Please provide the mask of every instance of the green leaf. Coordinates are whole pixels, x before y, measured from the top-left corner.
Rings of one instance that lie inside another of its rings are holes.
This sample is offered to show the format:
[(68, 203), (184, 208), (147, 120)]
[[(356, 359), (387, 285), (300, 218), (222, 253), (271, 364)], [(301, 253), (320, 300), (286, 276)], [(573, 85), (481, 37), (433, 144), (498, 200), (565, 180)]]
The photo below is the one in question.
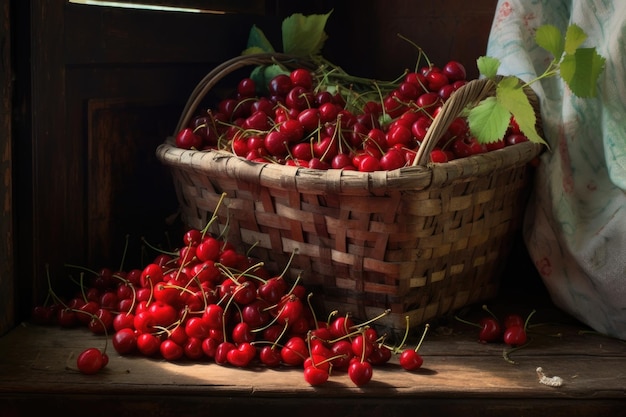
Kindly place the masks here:
[(477, 59), (477, 66), (480, 73), (487, 78), (492, 79), (496, 77), (498, 69), (500, 65), (500, 61), (496, 58), (491, 57), (487, 56), (482, 56)]
[(508, 113), (506, 120), (507, 126), (510, 119), (510, 115), (513, 115), (522, 132), (531, 141), (541, 143), (546, 143), (536, 131), (536, 117), (535, 110), (531, 104), (528, 97), (524, 91), (519, 79), (515, 77), (505, 77), (498, 85), (496, 89), (496, 99), (500, 104)]
[(568, 25), (567, 31), (565, 37), (565, 44), (564, 49), (566, 54), (573, 54), (576, 50), (587, 38), (586, 34), (579, 26), (575, 24)]
[(283, 53), (299, 56), (304, 56), (319, 55), (327, 38), (327, 35), (324, 30), (328, 18), (332, 11), (327, 14), (316, 14), (305, 16), (299, 13), (291, 15), (283, 20), (282, 25), (282, 33)]
[(270, 81), (274, 77), (279, 74), (286, 74), (290, 73), (281, 66), (277, 64), (270, 65), (265, 65), (256, 67), (251, 71), (250, 78), (254, 80), (257, 90), (259, 94), (268, 94), (268, 85)]
[(594, 48), (579, 48), (572, 54), (566, 54), (563, 59), (560, 65), (560, 73), (562, 78), (568, 85), (574, 94), (579, 97), (593, 97), (597, 94), (596, 86), (600, 73), (602, 72), (605, 64), (605, 58), (598, 54)]
[(257, 46), (253, 46), (253, 47), (246, 48), (241, 54), (243, 55), (247, 55), (263, 53), (265, 52), (263, 49)]
[(562, 56), (564, 49), (564, 41), (562, 33), (556, 26), (550, 25), (542, 25), (537, 30), (535, 36), (535, 42), (541, 47), (549, 52), (558, 60)]
[(510, 113), (498, 101), (495, 97), (487, 97), (469, 111), (468, 118), (469, 127), (472, 133), (480, 143), (492, 143), (502, 138), (506, 131), (510, 118)]
[(248, 39), (246, 51), (245, 49), (242, 54), (259, 53), (271, 53), (275, 52), (273, 47), (267, 38), (262, 30), (255, 25), (253, 25), (250, 31)]

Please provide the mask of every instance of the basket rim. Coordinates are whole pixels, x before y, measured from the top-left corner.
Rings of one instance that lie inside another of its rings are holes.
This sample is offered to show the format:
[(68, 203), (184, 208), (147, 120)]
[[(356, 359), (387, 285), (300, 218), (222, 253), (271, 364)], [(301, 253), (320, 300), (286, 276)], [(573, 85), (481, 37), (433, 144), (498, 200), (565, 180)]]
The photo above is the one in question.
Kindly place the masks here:
[(543, 151), (543, 145), (529, 141), (505, 147), (501, 149), (457, 159), (442, 163), (429, 163), (424, 166), (409, 166), (387, 171), (362, 172), (354, 170), (334, 169), (321, 170), (304, 167), (288, 166), (280, 163), (250, 161), (225, 150), (188, 150), (176, 147), (174, 143), (174, 138), (170, 136), (157, 147), (156, 154), (159, 160), (165, 165), (188, 172), (202, 174), (216, 179), (228, 178), (246, 182), (257, 183), (262, 186), (279, 187), (286, 189), (318, 193), (367, 194), (383, 194), (393, 191), (417, 191), (429, 188), (446, 186), (453, 183), (471, 180), (477, 177), (492, 175), (527, 164)]

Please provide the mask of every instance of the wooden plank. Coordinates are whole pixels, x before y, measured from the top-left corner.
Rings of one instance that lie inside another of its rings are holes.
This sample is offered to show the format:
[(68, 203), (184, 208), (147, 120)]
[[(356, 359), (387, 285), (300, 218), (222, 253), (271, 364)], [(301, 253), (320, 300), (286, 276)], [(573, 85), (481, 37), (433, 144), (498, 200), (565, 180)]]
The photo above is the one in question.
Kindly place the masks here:
[(14, 239), (13, 225), (14, 221), (13, 203), (12, 128), (13, 68), (11, 57), (12, 36), (11, 38), (10, 2), (1, 2), (0, 7), (0, 68), (0, 172), (3, 179), (0, 183), (0, 202), (1, 206), (0, 229), (0, 286), (3, 290), (0, 294), (0, 336), (8, 331), (14, 324), (16, 307), (14, 298), (15, 280), (13, 243)]
[[(328, 416), (457, 416), (482, 417), (519, 416), (590, 417), (626, 415), (626, 342), (598, 335), (544, 301), (540, 293), (531, 296), (532, 306), (537, 310), (532, 320), (531, 343), (509, 355), (514, 365), (503, 358), (504, 344), (482, 344), (477, 342), (477, 329), (450, 317), (434, 321), (419, 352), (425, 360), (422, 368), (414, 372), (403, 371), (395, 356), (387, 365), (375, 367), (372, 381), (363, 387), (356, 387), (345, 372), (334, 371), (327, 384), (313, 388), (304, 381), (301, 369), (285, 367), (270, 369), (257, 365), (243, 369), (218, 365), (210, 360), (169, 362), (156, 357), (118, 355), (104, 336), (95, 336), (85, 328), (64, 329), (54, 326), (39, 326), (26, 322), (0, 339), (0, 410), (10, 412), (12, 416), (29, 415), (44, 409), (57, 409), (72, 414), (88, 408), (93, 415), (133, 415), (139, 412), (163, 416), (208, 413), (213, 416), (230, 416), (237, 412), (250, 412), (257, 416), (274, 416), (289, 412), (304, 417), (317, 417), (321, 411)], [(75, 358), (84, 349), (90, 347), (103, 348), (106, 342), (110, 363), (97, 375), (82, 375), (75, 368)], [(528, 313), (532, 308), (515, 297), (493, 301), (489, 308), (499, 316), (506, 312)], [(563, 386), (551, 387), (540, 383), (536, 371), (541, 366), (548, 376), (560, 376), (563, 380)], [(471, 306), (458, 313), (473, 322), (485, 314), (480, 306)], [(410, 333), (406, 348), (414, 347), (420, 332)]]
[[(360, 398), (366, 393), (368, 397), (419, 398), (511, 399), (592, 400), (626, 400), (626, 369), (623, 365), (626, 358), (626, 346), (624, 342), (592, 334), (579, 334), (579, 328), (560, 325), (535, 334), (534, 343), (510, 356), (518, 363), (514, 365), (502, 359), (503, 346), (499, 344), (484, 345), (475, 341), (475, 332), (456, 327), (451, 333), (445, 326), (429, 335), (420, 351), (425, 360), (423, 367), (416, 372), (407, 372), (400, 368), (396, 357), (388, 365), (375, 367), (373, 380), (363, 388), (355, 387), (344, 372), (334, 372), (326, 386), (311, 388), (303, 379), (301, 370), (291, 368), (267, 369), (262, 366), (240, 369), (213, 363), (184, 361), (174, 362), (138, 356), (119, 356), (108, 343), (109, 364), (100, 374), (85, 376), (76, 371), (74, 363), (76, 356), (87, 347), (104, 347), (105, 339), (101, 336), (95, 336), (85, 329), (63, 329), (53, 326), (45, 327), (25, 323), (0, 339), (0, 397), (33, 393), (56, 395), (126, 395), (130, 389), (136, 395), (197, 395), (216, 396), (318, 398)], [(559, 375), (565, 383), (559, 389), (538, 383), (536, 369), (540, 365), (549, 376)], [(553, 336), (556, 329), (561, 337)]]

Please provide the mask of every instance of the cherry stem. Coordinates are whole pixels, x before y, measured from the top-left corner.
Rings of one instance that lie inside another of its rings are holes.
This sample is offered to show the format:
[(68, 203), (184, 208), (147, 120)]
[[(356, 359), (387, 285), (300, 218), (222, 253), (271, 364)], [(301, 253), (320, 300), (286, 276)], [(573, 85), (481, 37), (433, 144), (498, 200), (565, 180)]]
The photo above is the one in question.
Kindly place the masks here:
[(246, 251), (246, 256), (250, 257), (250, 254), (254, 248), (260, 244), (260, 240), (256, 240)]
[(312, 317), (315, 324), (315, 328), (319, 330), (319, 326), (316, 314), (311, 302), (311, 299), (313, 295), (313, 293), (312, 292), (307, 294), (307, 303), (309, 308), (311, 312)]
[(427, 332), (429, 330), (430, 326), (427, 322), (425, 325), (424, 331), (418, 344), (414, 350), (416, 351), (414, 352), (418, 352), (419, 349), (423, 342)]
[(391, 309), (387, 309), (377, 316), (366, 321), (357, 325), (354, 325), (353, 328), (360, 328), (367, 325), (388, 315), (391, 311)]
[(397, 353), (404, 345), (405, 344), (408, 337), (409, 331), (410, 319), (408, 315), (406, 316), (405, 317), (405, 321), (406, 323), (404, 336), (402, 340), (398, 346), (393, 350)]
[(65, 264), (66, 267), (68, 267), (82, 270), (90, 273), (94, 275), (94, 276), (98, 276), (99, 275), (98, 272), (95, 271), (89, 268), (83, 266), (71, 264)]
[(331, 345), (341, 340), (348, 339), (352, 338), (353, 336), (361, 334), (370, 327), (364, 326), (366, 327), (360, 327), (359, 329), (352, 332), (346, 333), (346, 334), (334, 339), (328, 340), (326, 342)]
[(510, 358), (510, 354), (523, 348), (527, 347), (532, 341), (532, 339), (529, 339), (526, 343), (520, 346), (513, 347), (509, 349), (505, 348), (504, 348), (503, 352), (503, 356), (504, 360), (511, 364), (516, 365), (519, 363)]
[(338, 310), (333, 310), (328, 314), (327, 321), (325, 322), (330, 323), (332, 319), (332, 317), (336, 316), (339, 312)]
[(105, 324), (104, 323), (101, 318), (96, 315), (89, 312), (78, 309), (71, 309), (71, 311), (78, 313), (85, 314), (89, 316), (93, 319), (95, 319), (99, 322), (103, 329), (105, 337), (105, 342), (104, 347), (102, 351), (103, 355), (106, 351), (108, 346), (108, 331)]
[(210, 227), (217, 218), (217, 214), (216, 214), (223, 201), (227, 195), (227, 193), (223, 192), (220, 196), (220, 198), (215, 208), (212, 213), (211, 217), (205, 226), (202, 230), (202, 238), (204, 238)]
[(46, 271), (46, 275), (48, 287), (48, 294), (57, 302), (65, 307), (66, 307), (66, 305), (57, 295), (54, 291), (51, 284), (50, 274), (49, 269), (49, 265), (47, 264), (45, 265)]
[(365, 341), (366, 337), (365, 332), (366, 328), (362, 328), (360, 332), (361, 336), (363, 339), (363, 346), (361, 356), (361, 362), (365, 362), (366, 345)]
[(409, 43), (417, 49), (419, 53), (417, 62), (416, 66), (416, 70), (422, 57), (424, 57), (429, 67), (430, 66), (432, 65), (428, 57), (425, 53), (423, 49), (414, 42), (402, 35), (398, 33), (397, 36), (402, 39), (408, 42)]
[(528, 327), (529, 321), (532, 316), (536, 313), (536, 310), (534, 308), (529, 314), (526, 319), (524, 324), (524, 328), (525, 332)]
[(288, 270), (296, 253), (298, 252), (298, 248), (294, 248), (294, 249), (291, 253), (288, 261), (285, 267), (282, 271), (279, 277), (284, 277), (284, 276)]
[(85, 292), (84, 283), (84, 272), (82, 272), (81, 271), (79, 280), (80, 284), (81, 293), (85, 302), (89, 301), (88, 300), (88, 299)]
[(148, 247), (154, 251), (158, 253), (162, 253), (168, 255), (174, 256), (178, 256), (178, 253), (174, 251), (167, 251), (163, 249), (157, 247), (153, 245), (149, 242), (147, 240), (145, 237), (141, 237), (141, 241)]
[(126, 234), (125, 239), (125, 243), (124, 250), (122, 256), (122, 258), (120, 262), (120, 266), (119, 270), (122, 271), (123, 271), (125, 260), (128, 248), (129, 240), (129, 234)]
[(477, 323), (472, 322), (462, 319), (456, 315), (454, 316), (456, 320), (462, 323), (473, 326), (478, 328), (482, 328), (482, 326)]
[(491, 315), (497, 321), (498, 321), (498, 317), (489, 309), (487, 305), (482, 305), (482, 309)]

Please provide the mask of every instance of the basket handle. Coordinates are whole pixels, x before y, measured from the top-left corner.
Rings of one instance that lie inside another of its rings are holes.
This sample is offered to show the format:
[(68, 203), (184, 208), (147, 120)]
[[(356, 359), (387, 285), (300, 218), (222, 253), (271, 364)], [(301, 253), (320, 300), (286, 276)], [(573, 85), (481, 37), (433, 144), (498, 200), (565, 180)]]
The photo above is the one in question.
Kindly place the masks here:
[[(413, 166), (426, 166), (430, 160), (430, 154), (439, 140), (444, 134), (451, 123), (463, 110), (468, 105), (476, 103), (489, 96), (494, 95), (497, 86), (497, 82), (503, 78), (501, 74), (494, 79), (483, 78), (471, 80), (454, 92), (444, 104), (430, 126), (413, 162)], [(543, 133), (541, 119), (539, 109), (539, 100), (535, 92), (529, 85), (524, 85), (523, 90), (531, 104), (537, 116), (536, 121), (536, 128), (541, 137)]]
[(444, 134), (452, 122), (462, 111), (468, 104), (475, 103), (492, 94), (495, 90), (496, 84), (490, 79), (483, 78), (471, 80), (454, 92), (444, 104), (430, 126), (420, 146), (413, 162), (413, 166), (425, 166), (430, 160), (430, 154), (439, 140)]
[(199, 105), (209, 91), (222, 79), (229, 74), (239, 69), (249, 66), (267, 65), (276, 63), (290, 67), (303, 66), (313, 69), (313, 64), (304, 58), (286, 54), (276, 53), (259, 53), (257, 54), (241, 55), (230, 59), (220, 64), (207, 73), (203, 78), (196, 86), (190, 95), (184, 107), (173, 135), (174, 136), (188, 124), (196, 112)]

